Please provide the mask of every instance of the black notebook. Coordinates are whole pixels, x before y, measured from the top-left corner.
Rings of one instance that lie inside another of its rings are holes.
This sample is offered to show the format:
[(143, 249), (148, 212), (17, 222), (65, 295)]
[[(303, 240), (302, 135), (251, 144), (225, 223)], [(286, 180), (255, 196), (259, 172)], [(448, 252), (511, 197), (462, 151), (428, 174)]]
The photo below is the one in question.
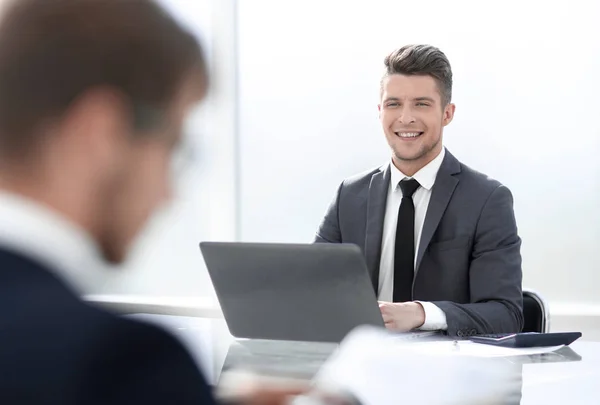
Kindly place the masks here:
[(581, 332), (540, 333), (534, 332), (528, 332), (526, 333), (500, 334), (494, 334), (473, 336), (469, 338), (473, 342), (493, 345), (505, 347), (521, 348), (532, 347), (547, 347), (565, 345), (569, 345), (582, 336)]

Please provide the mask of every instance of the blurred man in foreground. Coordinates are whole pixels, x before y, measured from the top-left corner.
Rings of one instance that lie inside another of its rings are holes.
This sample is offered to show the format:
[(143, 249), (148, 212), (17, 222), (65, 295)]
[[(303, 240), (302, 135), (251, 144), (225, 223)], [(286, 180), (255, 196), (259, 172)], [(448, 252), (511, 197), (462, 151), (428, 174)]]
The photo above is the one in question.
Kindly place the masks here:
[[(213, 404), (213, 395), (189, 355), (173, 337), (154, 327), (123, 319), (88, 305), (78, 297), (104, 277), (103, 261), (118, 264), (124, 260), (132, 241), (152, 212), (169, 198), (170, 168), (187, 112), (204, 97), (208, 83), (205, 62), (197, 41), (151, 0), (17, 0), (4, 9), (0, 26), (0, 311), (0, 404), (60, 404)], [(282, 403), (290, 391), (259, 389), (247, 393), (246, 403)]]

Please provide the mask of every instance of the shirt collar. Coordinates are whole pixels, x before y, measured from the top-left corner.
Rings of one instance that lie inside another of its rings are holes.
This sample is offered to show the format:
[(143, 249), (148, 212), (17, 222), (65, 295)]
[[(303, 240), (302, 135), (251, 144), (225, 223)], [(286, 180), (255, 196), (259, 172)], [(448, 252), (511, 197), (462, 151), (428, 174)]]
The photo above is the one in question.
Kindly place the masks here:
[(392, 162), (390, 163), (391, 171), (390, 183), (392, 190), (395, 189), (400, 181), (406, 178), (413, 178), (419, 182), (420, 186), (430, 191), (434, 184), (445, 155), (445, 148), (442, 148), (441, 152), (430, 162), (412, 176), (407, 176), (400, 171)]
[(45, 265), (74, 290), (81, 294), (89, 294), (100, 287), (109, 273), (108, 265), (103, 262), (98, 246), (88, 233), (49, 208), (24, 197), (0, 191), (0, 246), (37, 260)]

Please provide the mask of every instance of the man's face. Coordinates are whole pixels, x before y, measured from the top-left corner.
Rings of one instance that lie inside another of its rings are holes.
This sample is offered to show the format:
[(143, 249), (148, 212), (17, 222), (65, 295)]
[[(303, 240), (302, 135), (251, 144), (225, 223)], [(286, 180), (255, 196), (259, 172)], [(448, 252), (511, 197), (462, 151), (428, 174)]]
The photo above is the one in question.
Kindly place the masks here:
[(425, 165), (440, 153), (442, 146), (442, 137), (443, 127), (450, 123), (453, 117), (455, 106), (451, 104), (443, 105), (440, 93), (435, 79), (431, 76), (419, 75), (406, 75), (394, 74), (384, 78), (382, 82), (381, 102), (379, 108), (381, 124), (388, 143), (392, 150), (395, 163), (407, 162)]
[(183, 124), (189, 111), (198, 101), (198, 92), (188, 92), (184, 89), (168, 111), (167, 124), (160, 128), (128, 139), (120, 160), (120, 167), (112, 173), (103, 194), (103, 206), (101, 210), (103, 214), (102, 225), (99, 241), (104, 256), (109, 262), (119, 263), (125, 260), (130, 247), (153, 213), (170, 199), (173, 179), (173, 161), (176, 149), (181, 140)]

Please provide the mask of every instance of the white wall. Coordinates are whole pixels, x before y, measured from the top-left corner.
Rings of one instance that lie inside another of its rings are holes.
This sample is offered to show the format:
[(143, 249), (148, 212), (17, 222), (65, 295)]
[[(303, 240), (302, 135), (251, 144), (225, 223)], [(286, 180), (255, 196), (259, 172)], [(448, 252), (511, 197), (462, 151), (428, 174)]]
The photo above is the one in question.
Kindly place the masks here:
[(233, 240), (236, 234), (236, 190), (235, 165), (232, 158), (236, 149), (234, 140), (235, 110), (231, 108), (235, 103), (235, 85), (232, 79), (235, 75), (234, 0), (159, 0), (162, 4), (199, 37), (208, 58), (211, 77), (211, 87), (208, 98), (189, 120), (186, 127), (186, 139), (194, 154), (193, 159), (184, 177), (178, 179), (176, 186), (176, 197), (173, 203), (156, 216), (135, 245), (129, 261), (121, 269), (114, 269), (114, 277), (103, 285), (99, 285), (95, 294), (133, 294), (163, 296), (214, 296), (214, 292), (198, 246), (199, 241), (208, 239)]
[(524, 284), (542, 292), (552, 302), (600, 302), (600, 255), (596, 254), (600, 239), (600, 89), (600, 31), (596, 26), (600, 8), (597, 1), (505, 1), (498, 3), (471, 1), (313, 1), (244, 0), (239, 2), (239, 119), (241, 191), (241, 236), (242, 240), (301, 242), (310, 240), (339, 182), (348, 176), (381, 164), (389, 155), (377, 118), (378, 85), (384, 54), (406, 43), (431, 43), (441, 48), (448, 56), (454, 69), (454, 100), (457, 105), (455, 120), (445, 131), (445, 144), (461, 161), (502, 181), (513, 190), (517, 218), (523, 240)]

